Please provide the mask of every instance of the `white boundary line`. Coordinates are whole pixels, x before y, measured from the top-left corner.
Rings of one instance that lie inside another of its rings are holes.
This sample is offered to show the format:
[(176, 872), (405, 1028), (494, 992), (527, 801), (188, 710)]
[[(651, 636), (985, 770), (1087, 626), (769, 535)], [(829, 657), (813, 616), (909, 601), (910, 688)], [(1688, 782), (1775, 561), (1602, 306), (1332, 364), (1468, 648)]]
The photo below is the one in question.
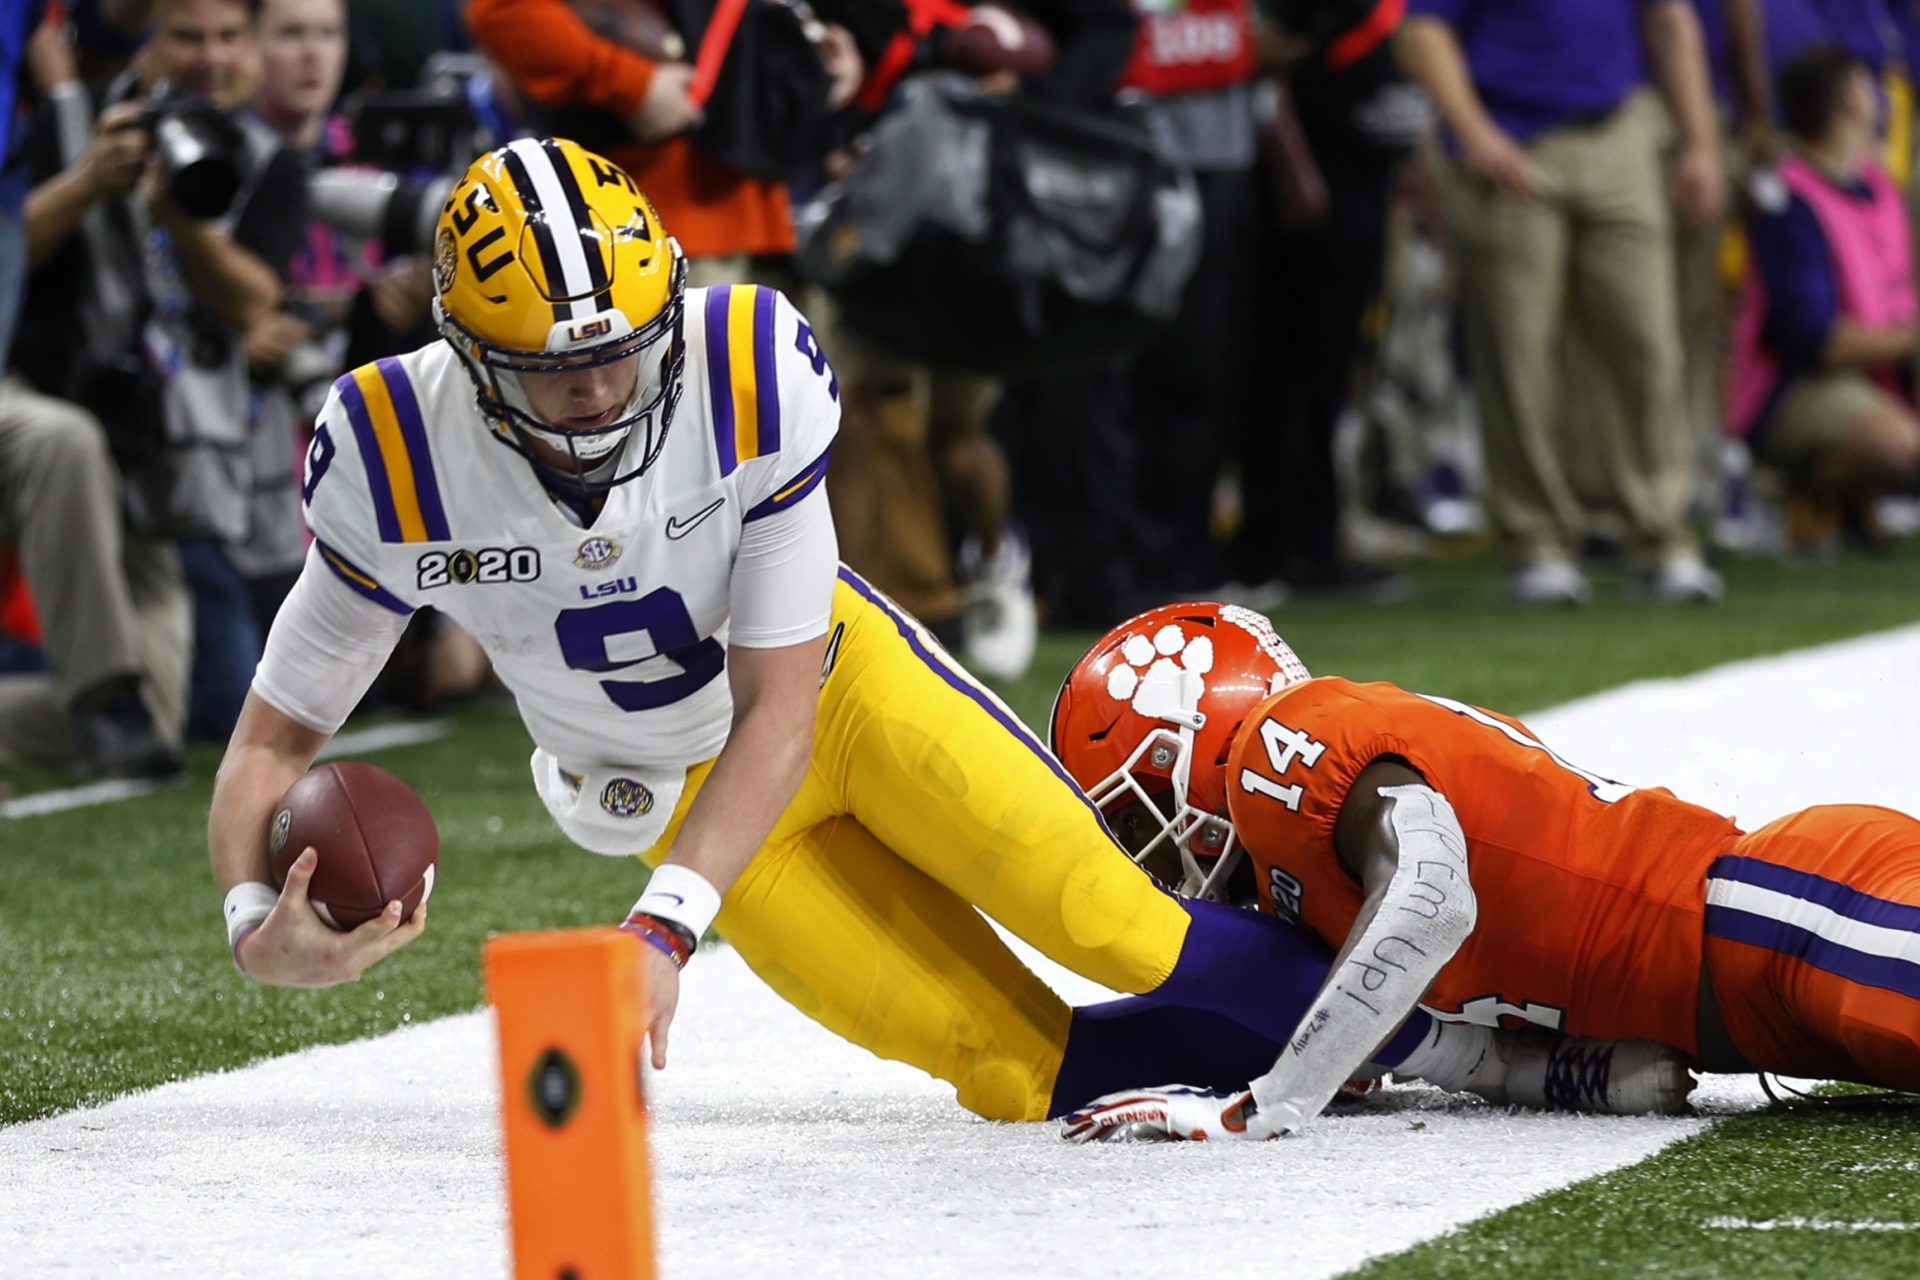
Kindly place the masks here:
[(1778, 1219), (1756, 1220), (1731, 1216), (1720, 1216), (1707, 1220), (1704, 1225), (1712, 1230), (1774, 1231), (1779, 1230), (1860, 1233), (1911, 1232), (1920, 1231), (1920, 1222), (1903, 1222), (1868, 1220), (1856, 1221), (1843, 1221), (1820, 1218), (1790, 1217)]
[[(149, 794), (171, 784), (146, 780), (108, 780), (72, 788), (34, 794), (0, 803), (0, 820), (27, 818), (85, 808)], [(340, 734), (320, 753), (320, 760), (363, 754), (435, 740), (446, 735), (452, 727), (446, 719), (415, 722), (402, 722)]]

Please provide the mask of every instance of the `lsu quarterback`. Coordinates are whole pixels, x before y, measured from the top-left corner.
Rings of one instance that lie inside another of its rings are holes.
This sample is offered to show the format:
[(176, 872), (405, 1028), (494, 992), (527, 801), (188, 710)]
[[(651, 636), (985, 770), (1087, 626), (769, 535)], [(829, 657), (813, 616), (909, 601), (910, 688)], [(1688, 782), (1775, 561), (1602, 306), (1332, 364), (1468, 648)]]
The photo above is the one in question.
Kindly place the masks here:
[[(522, 139), (477, 159), (453, 190), (435, 229), (435, 310), (441, 341), (343, 375), (321, 411), (304, 468), (303, 499), (314, 541), (302, 575), (277, 618), (214, 787), (208, 843), (236, 964), (262, 983), (315, 987), (346, 981), (423, 933), (426, 909), (401, 924), (397, 906), (349, 934), (328, 930), (305, 897), (315, 855), (305, 850), (278, 894), (266, 880), (268, 815), (360, 699), (416, 608), (440, 609), (482, 644), (530, 730), (533, 785), (560, 828), (579, 846), (656, 868), (625, 922), (646, 972), (651, 1060), (664, 1068), (681, 968), (712, 925), (782, 997), (846, 1039), (952, 1082), (963, 1105), (988, 1118), (1040, 1120), (1119, 1087), (1166, 1079), (1241, 1079), (1289, 1033), (1328, 970), (1324, 944), (1275, 920), (1165, 893), (1119, 849), (1059, 763), (899, 609), (839, 563), (824, 478), (838, 421), (838, 383), (806, 320), (773, 289), (688, 286), (681, 252), (626, 172), (566, 140)], [(1378, 1045), (1377, 1060), (1448, 1086), (1500, 1090), (1503, 1059), (1483, 1041), (1415, 1014)], [(1076, 972), (1142, 999), (1072, 1011), (1015, 958), (982, 913)]]
[[(1366, 1057), (1378, 1034), (1417, 1007), (1439, 1019), (1668, 1046), (1705, 1071), (1763, 1071), (1920, 1091), (1920, 819), (1860, 804), (1812, 807), (1745, 833), (1731, 819), (1656, 788), (1636, 788), (1583, 771), (1560, 757), (1515, 719), (1441, 697), (1310, 674), (1265, 618), (1236, 607), (1196, 602), (1152, 610), (1109, 632), (1072, 670), (1053, 709), (1052, 739), (1065, 765), (1107, 812), (1122, 843), (1190, 891), (1211, 892), (1236, 882), (1264, 911), (1301, 923), (1341, 951), (1329, 979), (1283, 1050), (1250, 1085), (1220, 1092), (1179, 1088), (1121, 1091), (1069, 1117), (1067, 1137), (1277, 1137), (1311, 1119)], [(1549, 1066), (1548, 1090), (1580, 1086), (1620, 1065), (1570, 1050)]]

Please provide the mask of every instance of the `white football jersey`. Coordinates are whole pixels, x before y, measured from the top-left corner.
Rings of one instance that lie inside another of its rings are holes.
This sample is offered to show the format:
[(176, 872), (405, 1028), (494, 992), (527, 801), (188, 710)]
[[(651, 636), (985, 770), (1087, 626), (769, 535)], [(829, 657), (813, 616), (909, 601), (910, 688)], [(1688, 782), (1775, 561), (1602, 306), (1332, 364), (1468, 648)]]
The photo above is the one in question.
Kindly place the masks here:
[(360, 368), (335, 383), (307, 456), (303, 495), (318, 557), (354, 591), (398, 613), (432, 605), (481, 643), (539, 747), (574, 768), (608, 764), (684, 766), (715, 756), (727, 738), (732, 712), (725, 662), (732, 568), (745, 526), (800, 503), (821, 483), (838, 421), (838, 386), (804, 318), (775, 290), (751, 285), (687, 290), (685, 387), (659, 456), (645, 475), (610, 489), (598, 518), (584, 529), (554, 502), (523, 455), (494, 436), (477, 411), (474, 384), (446, 342)]

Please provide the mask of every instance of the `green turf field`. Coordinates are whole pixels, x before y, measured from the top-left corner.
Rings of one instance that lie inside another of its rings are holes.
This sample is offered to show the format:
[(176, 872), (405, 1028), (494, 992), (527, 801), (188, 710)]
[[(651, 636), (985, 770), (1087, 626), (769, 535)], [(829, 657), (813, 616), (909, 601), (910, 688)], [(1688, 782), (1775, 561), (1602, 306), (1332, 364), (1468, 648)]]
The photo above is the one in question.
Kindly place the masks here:
[[(140, 798), (67, 813), (0, 821), (0, 1123), (15, 1122), (316, 1043), (346, 1040), (473, 1007), (480, 1001), (479, 946), (492, 931), (616, 921), (640, 889), (638, 867), (566, 847), (530, 791), (527, 738), (508, 710), (476, 706), (457, 713), (448, 737), (374, 756), (424, 793), (442, 830), (443, 862), (430, 934), (350, 987), (315, 994), (266, 990), (232, 969), (206, 862), (202, 830), (216, 750), (195, 751), (185, 784)], [(1910, 1276), (1920, 1253), (1920, 1112), (1880, 1099), (1851, 1109), (1744, 1117), (1630, 1170), (1523, 1205), (1369, 1270), (1375, 1276), (1688, 1274)], [(1528, 711), (1644, 677), (1665, 676), (1920, 620), (1920, 548), (1909, 545), (1890, 558), (1823, 564), (1747, 560), (1728, 566), (1729, 598), (1717, 607), (1669, 610), (1628, 603), (1603, 575), (1598, 603), (1581, 611), (1537, 612), (1506, 606), (1497, 569), (1478, 555), (1417, 570), (1413, 599), (1395, 606), (1297, 602), (1275, 614), (1280, 629), (1314, 671), (1383, 678), (1512, 711)], [(1004, 691), (1017, 712), (1040, 725), (1062, 672), (1091, 636), (1050, 636), (1033, 675)], [(70, 784), (70, 779), (34, 774), (10, 779), (25, 792)], [(1713, 1219), (1773, 1222), (1773, 1230), (1710, 1224)], [(1906, 1223), (1906, 1229), (1834, 1228), (1833, 1224)]]

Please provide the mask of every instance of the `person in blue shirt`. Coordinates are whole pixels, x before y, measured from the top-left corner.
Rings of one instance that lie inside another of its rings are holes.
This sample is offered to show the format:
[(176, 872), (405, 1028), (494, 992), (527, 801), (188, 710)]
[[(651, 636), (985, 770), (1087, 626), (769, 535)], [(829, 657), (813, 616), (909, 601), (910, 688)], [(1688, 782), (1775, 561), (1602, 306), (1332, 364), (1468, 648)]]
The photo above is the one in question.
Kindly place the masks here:
[(0, 372), (5, 368), (24, 287), (25, 273), (23, 210), (29, 184), (24, 159), (16, 145), (24, 136), (19, 90), (26, 72), (25, 57), (28, 38), (40, 25), (44, 7), (44, 0), (0, 0)]
[[(1589, 449), (1598, 459), (1589, 487), (1625, 524), (1627, 561), (1643, 597), (1674, 602), (1716, 599), (1724, 586), (1702, 557), (1686, 519), (1693, 488), (1687, 439), (1672, 239), (1673, 213), (1694, 226), (1710, 221), (1724, 202), (1724, 171), (1697, 16), (1686, 0), (1411, 0), (1396, 46), (1410, 74), (1428, 90), (1446, 127), (1450, 163), (1442, 166), (1443, 199), (1459, 272), (1463, 318), (1481, 415), (1491, 509), (1516, 564), (1511, 593), (1525, 602), (1580, 603), (1591, 591), (1575, 557), (1590, 524), (1563, 452), (1561, 342), (1565, 332), (1588, 344), (1603, 377), (1608, 412), (1596, 414)], [(1635, 93), (1646, 70), (1662, 90), (1681, 138), (1666, 169), (1666, 123)]]

